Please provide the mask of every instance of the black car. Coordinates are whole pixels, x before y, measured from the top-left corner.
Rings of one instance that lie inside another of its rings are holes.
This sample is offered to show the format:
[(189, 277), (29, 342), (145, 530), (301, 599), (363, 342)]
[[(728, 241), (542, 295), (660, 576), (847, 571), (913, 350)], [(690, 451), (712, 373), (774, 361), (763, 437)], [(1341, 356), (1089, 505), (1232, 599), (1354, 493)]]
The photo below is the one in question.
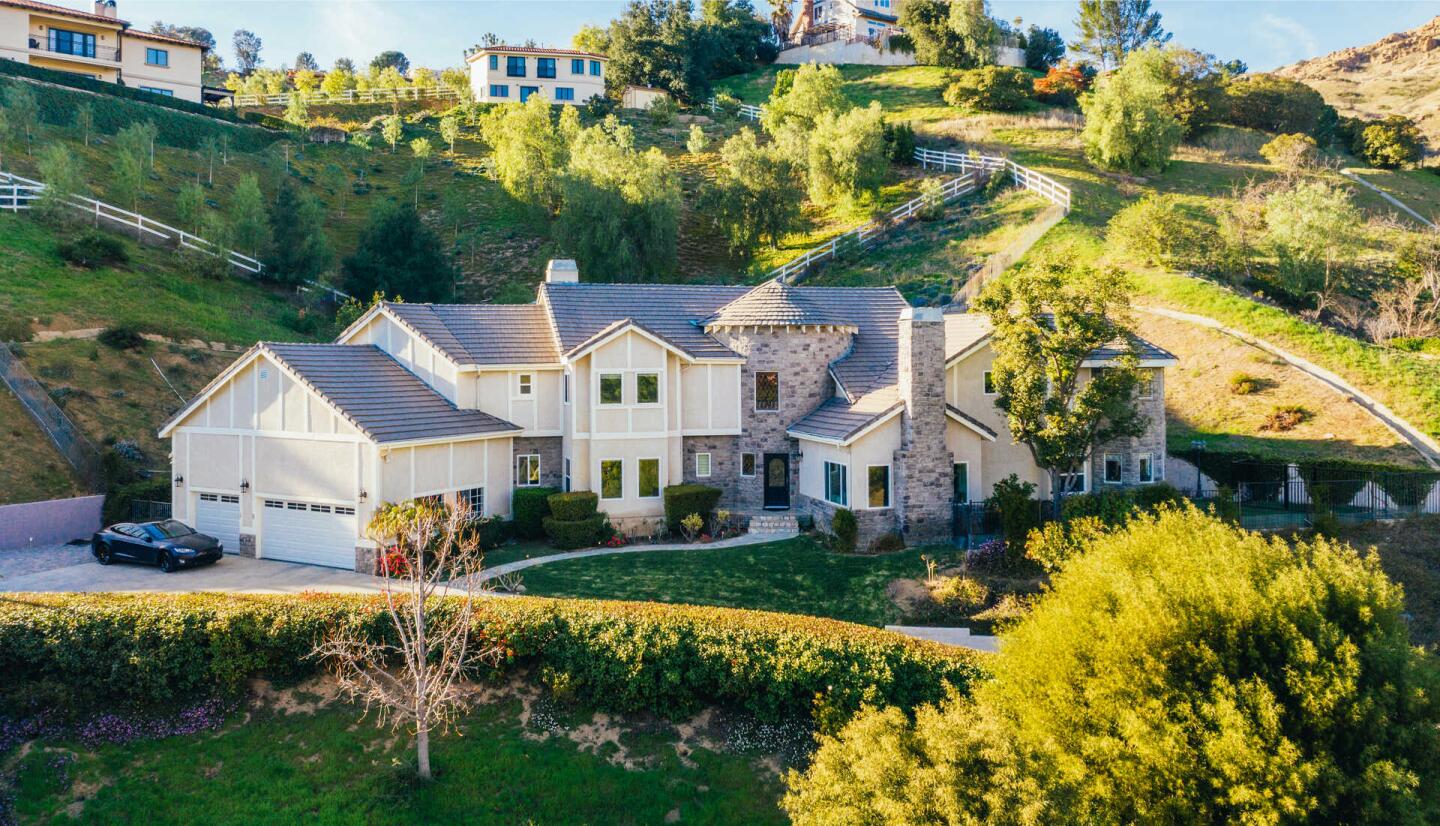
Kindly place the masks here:
[(171, 519), (142, 523), (119, 523), (95, 533), (92, 539), (92, 552), (100, 564), (107, 565), (114, 561), (123, 560), (157, 564), (162, 571), (169, 573), (181, 567), (218, 561), (223, 556), (223, 545), (217, 538), (199, 533), (192, 528), (176, 520)]

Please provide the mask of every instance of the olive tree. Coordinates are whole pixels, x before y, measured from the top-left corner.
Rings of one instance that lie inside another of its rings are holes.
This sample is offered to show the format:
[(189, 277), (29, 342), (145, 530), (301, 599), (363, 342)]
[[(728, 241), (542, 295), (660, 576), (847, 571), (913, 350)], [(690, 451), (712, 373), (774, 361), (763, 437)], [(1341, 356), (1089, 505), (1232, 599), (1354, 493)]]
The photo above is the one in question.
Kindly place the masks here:
[(1100, 77), (1093, 91), (1081, 99), (1086, 121), (1082, 138), (1087, 158), (1094, 165), (1112, 171), (1138, 172), (1164, 169), (1181, 140), (1185, 130), (1174, 114), (1169, 96), (1170, 88), (1166, 80), (1169, 64), (1164, 54), (1158, 49), (1145, 49), (1131, 54), (1120, 69)]

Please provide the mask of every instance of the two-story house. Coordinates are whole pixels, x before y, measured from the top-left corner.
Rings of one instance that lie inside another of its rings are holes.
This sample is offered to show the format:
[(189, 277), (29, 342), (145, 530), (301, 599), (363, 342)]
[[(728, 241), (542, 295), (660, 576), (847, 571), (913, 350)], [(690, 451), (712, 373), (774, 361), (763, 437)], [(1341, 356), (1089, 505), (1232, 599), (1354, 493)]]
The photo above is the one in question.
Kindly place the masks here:
[(115, 0), (95, 0), (92, 13), (34, 0), (0, 0), (0, 58), (116, 83), (198, 103), (202, 101), (204, 48), (194, 42), (132, 28), (130, 22), (118, 19)]
[(465, 56), (470, 72), (472, 90), (476, 101), (493, 103), (522, 102), (537, 94), (554, 103), (578, 105), (605, 94), (605, 72), (608, 58), (602, 55), (577, 50), (498, 45), (476, 49)]
[[(172, 443), (174, 514), (243, 554), (369, 570), (375, 550), (363, 531), (376, 504), (436, 495), (488, 515), (509, 515), (512, 489), (531, 486), (595, 491), (614, 525), (638, 533), (662, 518), (664, 486), (691, 481), (721, 488), (722, 505), (744, 515), (769, 511), (812, 514), (823, 527), (842, 506), (856, 513), (866, 539), (896, 530), (913, 542), (948, 538), (954, 502), (981, 502), (998, 480), (1015, 472), (1048, 493), (1048, 479), (1009, 437), (989, 383), (989, 324), (982, 316), (911, 307), (894, 288), (791, 287), (774, 281), (748, 286), (581, 283), (572, 262), (555, 261), (531, 305), (377, 304), (330, 344), (256, 344), (161, 428)], [(1176, 360), (1160, 348), (1140, 342), (1149, 428), (1144, 437), (1097, 448), (1092, 466), (1066, 483), (1074, 491), (1105, 484), (1141, 484), (1158, 480), (1165, 456), (1164, 370)], [(1097, 351), (1086, 369), (1104, 367), (1120, 350)]]

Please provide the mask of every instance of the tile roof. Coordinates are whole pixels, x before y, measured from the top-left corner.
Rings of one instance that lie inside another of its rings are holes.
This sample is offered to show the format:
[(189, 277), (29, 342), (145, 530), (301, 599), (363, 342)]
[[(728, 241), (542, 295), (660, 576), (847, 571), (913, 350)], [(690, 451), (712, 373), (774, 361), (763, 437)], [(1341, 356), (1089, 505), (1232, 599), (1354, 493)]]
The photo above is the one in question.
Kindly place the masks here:
[[(993, 327), (988, 317), (984, 314), (971, 312), (946, 313), (944, 319), (946, 327), (946, 358), (947, 362), (976, 344), (990, 337)], [(1137, 336), (1134, 340), (1140, 360), (1159, 360), (1178, 361), (1175, 356), (1162, 348)], [(1128, 347), (1117, 341), (1092, 351), (1087, 361), (1107, 361), (1118, 357), (1128, 352)]]
[(998, 435), (994, 430), (976, 418), (966, 413), (954, 405), (946, 403), (946, 407), (948, 412), (958, 418), (961, 419), (972, 427), (986, 434), (992, 441), (996, 439)]
[(542, 285), (542, 297), (549, 308), (562, 352), (571, 352), (617, 321), (630, 319), (679, 349), (697, 358), (738, 358), (737, 354), (703, 331), (698, 322), (711, 316), (720, 308), (747, 292), (749, 288), (738, 286), (578, 283), (547, 283)]
[(0, 6), (5, 6), (28, 9), (39, 12), (58, 14), (85, 20), (117, 25), (124, 27), (130, 25), (127, 21), (63, 6), (31, 0), (0, 0)]
[(170, 43), (178, 45), (206, 49), (203, 45), (189, 39), (131, 28), (124, 32), (125, 36)]
[(534, 304), (508, 305), (462, 305), (386, 303), (387, 308), (457, 363), (463, 365), (524, 365), (558, 363), (559, 353), (544, 307)]
[(477, 410), (461, 410), (375, 345), (262, 343), (259, 347), (292, 370), (317, 393), (332, 404), (365, 435), (380, 444), (437, 438), (506, 433), (521, 430), (518, 426)]
[(586, 51), (570, 49), (522, 46), (499, 45), (482, 47), (475, 50), (466, 57), (466, 61), (472, 61), (473, 57), (495, 53), (509, 53), (531, 55), (558, 55), (593, 58), (597, 59), (608, 60), (608, 56), (601, 54)]
[(704, 322), (705, 326), (748, 326), (765, 325), (788, 326), (823, 325), (848, 325), (848, 321), (831, 317), (816, 296), (774, 279), (765, 282), (727, 304)]
[(832, 372), (853, 399), (893, 385), (898, 381), (898, 352), (899, 318), (908, 303), (894, 287), (874, 288), (802, 288), (801, 292), (820, 295), (829, 314), (857, 327), (850, 351), (832, 364)]
[(853, 404), (840, 397), (829, 398), (813, 411), (787, 427), (787, 434), (796, 436), (809, 437), (845, 443), (873, 423), (902, 406), (897, 390), (893, 387), (881, 390), (856, 400)]

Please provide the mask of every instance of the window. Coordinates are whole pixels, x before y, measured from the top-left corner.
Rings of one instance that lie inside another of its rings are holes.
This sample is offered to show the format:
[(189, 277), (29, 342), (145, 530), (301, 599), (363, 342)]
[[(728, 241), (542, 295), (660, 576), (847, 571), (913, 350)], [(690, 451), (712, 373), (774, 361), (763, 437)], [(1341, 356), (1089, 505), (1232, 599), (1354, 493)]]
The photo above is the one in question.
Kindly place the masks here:
[(488, 68), (491, 70), (498, 70), (499, 66), (499, 56), (493, 54), (488, 56)]
[(623, 403), (623, 374), (602, 374), (599, 379), (600, 385), (600, 405), (617, 405)]
[(539, 93), (540, 89), (539, 87), (529, 86), (521, 86), (519, 90), (519, 99), (522, 103), (527, 101), (530, 96)]
[(562, 375), (562, 401), (566, 404), (570, 403), (570, 374), (567, 372)]
[(638, 404), (659, 404), (659, 373), (636, 373), (636, 400)]
[(556, 58), (537, 58), (537, 77), (540, 78), (552, 79), (556, 77)]
[(146, 64), (161, 67), (168, 67), (168, 50), (146, 47)]
[(539, 454), (524, 454), (516, 456), (516, 485), (522, 487), (540, 486), (541, 463)]
[[(415, 497), (414, 503), (437, 509), (444, 507), (444, 499), (442, 494), (432, 494), (423, 496)], [(302, 510), (306, 507), (301, 503), (297, 508)], [(294, 508), (296, 503), (291, 503), (290, 507)]]
[(1072, 473), (1063, 473), (1059, 474), (1059, 482), (1062, 494), (1066, 495), (1086, 492), (1087, 487), (1085, 470)]
[(598, 77), (601, 76), (601, 65), (600, 61), (592, 60), (589, 64), (589, 75)]
[(970, 499), (968, 483), (968, 463), (954, 463), (953, 470), (953, 499), (955, 503), (968, 503)]
[(526, 77), (526, 58), (522, 56), (513, 56), (507, 56), (506, 75), (509, 77)]
[(493, 98), (505, 98), (509, 97), (509, 86), (505, 84), (491, 84), (489, 88), (489, 95)]
[(139, 86), (140, 90), (159, 95), (169, 97), (173, 97), (174, 94), (173, 90), (155, 87)]
[(602, 460), (600, 464), (601, 489), (599, 498), (606, 499), (623, 499), (623, 462), (619, 460)]
[(563, 490), (569, 493), (572, 489), (571, 466), (571, 459), (567, 456), (563, 461), (564, 474), (563, 477)]
[(1146, 369), (1138, 370), (1139, 383), (1138, 392), (1138, 397), (1142, 399), (1153, 399), (1155, 392), (1155, 371)]
[(96, 40), (95, 35), (84, 33), (52, 28), (48, 34), (49, 50), (54, 52), (92, 58), (96, 56), (95, 46)]
[(555, 100), (560, 101), (574, 101), (574, 89), (569, 87), (557, 87), (555, 90)]
[(983, 373), (983, 393), (986, 395), (995, 395), (997, 392), (993, 380), (993, 374), (990, 370)]
[(518, 385), (517, 389), (520, 396), (529, 396), (533, 395), (533, 374), (520, 374), (518, 377)]
[(710, 453), (697, 453), (695, 456), (695, 466), (696, 476), (703, 478), (710, 477), (712, 472), (712, 457)]
[(571, 75), (583, 75), (585, 72), (585, 61), (582, 59), (571, 59)]
[(752, 453), (742, 453), (741, 476), (746, 477), (754, 477), (756, 474), (756, 454)]
[(1107, 483), (1119, 483), (1123, 482), (1123, 456), (1116, 454), (1106, 454), (1104, 457), (1104, 481)]
[(869, 466), (867, 470), (868, 482), (868, 507), (873, 508), (888, 508), (890, 504), (890, 466)]
[(779, 384), (777, 372), (756, 372), (755, 377), (755, 411), (775, 411), (779, 409)]
[(647, 459), (640, 459), (638, 463), (638, 475), (639, 479), (638, 494), (640, 498), (656, 498), (660, 496), (660, 461), (657, 457)]
[(1137, 460), (1138, 481), (1141, 483), (1150, 483), (1156, 480), (1155, 466), (1153, 455), (1149, 453), (1143, 453), (1138, 455)]
[(827, 501), (843, 507), (848, 505), (847, 475), (847, 469), (845, 465), (832, 462), (824, 462), (825, 496)]
[(481, 487), (459, 490), (456, 494), (457, 503), (462, 504), (467, 508), (470, 518), (475, 519), (483, 517), (485, 513), (485, 489)]

